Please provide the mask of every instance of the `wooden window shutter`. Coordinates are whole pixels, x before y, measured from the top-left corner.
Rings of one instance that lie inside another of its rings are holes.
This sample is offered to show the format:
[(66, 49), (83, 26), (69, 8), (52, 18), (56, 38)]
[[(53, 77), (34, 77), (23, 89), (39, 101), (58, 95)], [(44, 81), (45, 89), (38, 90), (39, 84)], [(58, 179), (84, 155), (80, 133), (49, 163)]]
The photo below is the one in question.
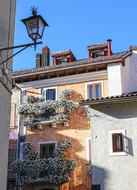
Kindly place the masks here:
[(119, 152), (123, 151), (123, 142), (122, 133), (114, 133), (116, 134), (112, 134), (112, 140), (113, 152)]

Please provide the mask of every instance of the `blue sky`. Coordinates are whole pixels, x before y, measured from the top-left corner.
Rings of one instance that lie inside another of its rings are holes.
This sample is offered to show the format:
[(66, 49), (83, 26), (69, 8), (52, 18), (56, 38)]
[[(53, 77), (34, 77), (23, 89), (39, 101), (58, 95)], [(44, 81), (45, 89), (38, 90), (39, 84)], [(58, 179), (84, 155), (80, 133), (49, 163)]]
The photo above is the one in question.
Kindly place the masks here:
[(108, 38), (112, 38), (112, 48), (113, 52), (122, 51), (128, 49), (130, 45), (137, 45), (137, 1), (135, 0), (100, 0), (96, 1), (90, 0), (17, 0), (16, 15), (15, 38), (15, 45), (32, 42), (27, 35), (25, 27), (20, 20), (27, 17), (31, 15), (30, 8), (35, 4), (38, 8), (38, 13), (42, 15), (44, 19), (49, 23), (49, 27), (45, 29), (43, 40), (43, 44), (38, 46), (35, 53), (33, 47), (26, 50), (15, 57), (14, 60), (13, 69), (17, 70), (33, 68), (35, 67), (35, 54), (41, 52), (42, 47), (46, 45), (50, 48), (51, 52), (57, 51), (65, 49), (71, 49), (77, 59), (86, 58), (88, 54), (87, 51), (87, 46), (91, 44), (104, 43)]

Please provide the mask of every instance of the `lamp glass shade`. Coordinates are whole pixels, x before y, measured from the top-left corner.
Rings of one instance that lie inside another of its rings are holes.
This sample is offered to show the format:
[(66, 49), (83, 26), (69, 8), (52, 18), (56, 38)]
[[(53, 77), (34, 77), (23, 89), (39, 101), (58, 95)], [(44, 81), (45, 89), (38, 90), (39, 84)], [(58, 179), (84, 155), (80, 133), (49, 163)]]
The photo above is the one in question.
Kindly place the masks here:
[(47, 22), (39, 15), (36, 15), (32, 16), (28, 18), (22, 20), (22, 21), (25, 25), (27, 29), (28, 34), (32, 39), (32, 40), (36, 42), (37, 40), (42, 38), (44, 31), (45, 27), (48, 26)]

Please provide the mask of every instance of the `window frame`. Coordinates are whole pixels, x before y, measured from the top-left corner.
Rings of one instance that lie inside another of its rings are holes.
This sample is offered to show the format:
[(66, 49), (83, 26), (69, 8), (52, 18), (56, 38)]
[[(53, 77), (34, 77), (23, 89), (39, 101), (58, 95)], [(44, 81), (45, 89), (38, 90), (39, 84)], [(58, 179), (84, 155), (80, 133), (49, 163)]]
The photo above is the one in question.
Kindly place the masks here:
[(43, 88), (45, 90), (45, 101), (42, 102), (48, 101), (46, 98), (47, 98), (46, 95), (46, 91), (51, 89), (55, 89), (55, 100), (57, 100), (57, 87), (45, 87), (47, 88), (41, 87), (39, 90), (39, 98), (41, 98), (41, 89)]
[(123, 151), (119, 151), (115, 152), (113, 150), (113, 139), (112, 135), (114, 134), (118, 134), (121, 133), (123, 137), (126, 136), (126, 130), (124, 129), (119, 129), (115, 130), (109, 131), (108, 136), (109, 134), (108, 139), (108, 144), (109, 152), (109, 156), (127, 156), (126, 147), (126, 141), (125, 140), (127, 139), (123, 138)]
[[(43, 142), (39, 142), (38, 145), (38, 152), (40, 157), (41, 153), (40, 150), (41, 152), (40, 145), (44, 144), (42, 145), (47, 144), (55, 144), (55, 151), (57, 147), (57, 141), (45, 141)], [(43, 157), (42, 159), (44, 159)]]
[[(104, 84), (102, 80), (100, 81), (101, 80), (97, 81), (89, 82), (85, 83), (85, 99), (89, 99), (89, 95), (88, 90), (90, 85), (94, 85), (93, 86), (97, 84), (100, 84), (101, 88), (101, 96), (99, 97), (104, 97)], [(94, 94), (93, 98), (96, 98)], [(96, 90), (96, 89), (95, 88), (95, 90)]]

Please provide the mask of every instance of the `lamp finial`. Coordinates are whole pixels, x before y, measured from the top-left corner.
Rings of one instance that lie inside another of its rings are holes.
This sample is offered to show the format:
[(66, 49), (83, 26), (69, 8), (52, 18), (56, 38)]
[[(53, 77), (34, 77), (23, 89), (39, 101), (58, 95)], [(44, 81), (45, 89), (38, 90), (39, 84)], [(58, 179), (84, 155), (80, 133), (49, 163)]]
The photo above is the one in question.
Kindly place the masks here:
[(31, 11), (33, 16), (36, 16), (37, 14), (37, 10), (38, 8), (34, 6), (32, 8), (31, 6)]

